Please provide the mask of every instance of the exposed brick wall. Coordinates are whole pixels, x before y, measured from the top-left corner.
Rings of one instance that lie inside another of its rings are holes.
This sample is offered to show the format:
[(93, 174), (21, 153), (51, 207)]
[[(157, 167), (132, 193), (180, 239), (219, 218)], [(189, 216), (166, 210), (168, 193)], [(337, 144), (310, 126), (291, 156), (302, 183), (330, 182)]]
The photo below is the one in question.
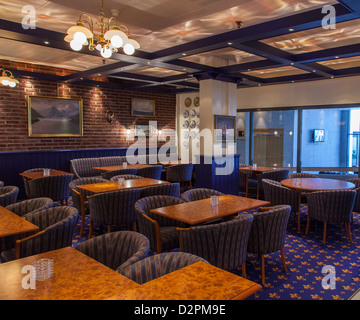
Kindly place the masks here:
[[(132, 142), (126, 141), (126, 131), (128, 127), (133, 128), (133, 124), (148, 124), (148, 121), (156, 121), (159, 129), (175, 129), (176, 115), (176, 95), (162, 94), (97, 87), (39, 80), (24, 78), (18, 78), (20, 84), (16, 88), (0, 87), (0, 151), (39, 150), (69, 149), (128, 147)], [(83, 137), (28, 137), (28, 112), (27, 95), (42, 96), (51, 96), (71, 98), (81, 98), (83, 102)], [(148, 117), (131, 117), (131, 98), (147, 99), (155, 101), (156, 116), (152, 118)], [(4, 61), (0, 61), (0, 67), (61, 75), (65, 75), (74, 71), (65, 70), (49, 67)], [(115, 115), (111, 124), (106, 119), (106, 110), (112, 111)]]

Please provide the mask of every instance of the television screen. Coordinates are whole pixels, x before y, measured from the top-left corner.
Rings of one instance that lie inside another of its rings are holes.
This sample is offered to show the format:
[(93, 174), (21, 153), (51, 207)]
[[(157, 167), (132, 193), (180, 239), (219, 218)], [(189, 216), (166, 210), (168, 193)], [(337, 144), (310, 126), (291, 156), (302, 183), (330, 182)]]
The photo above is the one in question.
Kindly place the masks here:
[(325, 140), (324, 141), (325, 134), (325, 130), (323, 129), (314, 129), (314, 136), (313, 138), (314, 142), (324, 142)]

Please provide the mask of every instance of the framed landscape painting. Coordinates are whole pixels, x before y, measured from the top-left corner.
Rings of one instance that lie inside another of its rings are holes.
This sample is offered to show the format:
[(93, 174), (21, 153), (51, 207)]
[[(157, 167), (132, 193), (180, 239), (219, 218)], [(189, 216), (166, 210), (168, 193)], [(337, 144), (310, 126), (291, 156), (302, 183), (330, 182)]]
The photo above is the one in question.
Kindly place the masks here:
[(155, 116), (155, 102), (150, 100), (134, 99), (132, 99), (131, 102), (131, 112), (133, 116)]
[(28, 129), (29, 137), (36, 137), (83, 136), (83, 105), (81, 99), (77, 99), (53, 97), (28, 96)]
[(152, 127), (148, 125), (135, 125), (135, 136), (139, 137), (137, 138), (144, 137), (152, 137)]
[(229, 116), (215, 115), (214, 118), (214, 130), (215, 142), (218, 142), (235, 141), (236, 138), (235, 133), (236, 117), (234, 116)]

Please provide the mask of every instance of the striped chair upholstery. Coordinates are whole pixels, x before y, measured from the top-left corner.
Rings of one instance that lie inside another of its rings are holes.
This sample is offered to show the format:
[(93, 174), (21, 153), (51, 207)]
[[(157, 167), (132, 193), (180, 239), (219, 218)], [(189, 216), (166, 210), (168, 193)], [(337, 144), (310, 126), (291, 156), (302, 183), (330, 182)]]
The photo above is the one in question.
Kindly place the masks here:
[(139, 226), (139, 232), (145, 235), (150, 240), (150, 249), (156, 253), (160, 253), (163, 251), (168, 251), (172, 249), (179, 248), (179, 239), (176, 231), (176, 227), (185, 227), (185, 224), (168, 218), (153, 214), (149, 211), (152, 209), (184, 203), (184, 201), (176, 197), (160, 195), (153, 196), (142, 198), (135, 203), (135, 209), (137, 213), (137, 217)]
[(109, 166), (122, 165), (123, 162), (126, 162), (126, 156), (107, 156), (105, 157), (101, 157), (97, 158), (99, 161), (100, 162), (100, 166)]
[(288, 179), (303, 178), (319, 178), (319, 177), (313, 174), (306, 173), (300, 172), (302, 173), (295, 173), (289, 174)]
[(187, 183), (189, 184), (191, 190), (192, 186), (192, 182), (193, 170), (193, 163), (188, 163), (190, 164), (181, 164), (170, 166), (166, 168), (166, 181), (173, 182), (179, 182), (180, 184), (180, 189), (182, 184)]
[(102, 172), (102, 177), (105, 179), (109, 180), (113, 177), (119, 175), (136, 175), (138, 170), (139, 169), (133, 168), (134, 169), (128, 168), (130, 169), (125, 168), (127, 169), (121, 169), (110, 171), (103, 173)]
[(200, 200), (204, 199), (209, 198), (214, 195), (220, 196), (224, 194), (216, 190), (204, 188), (196, 188), (194, 189), (188, 190), (183, 193), (182, 195), (182, 199), (187, 202)]
[(0, 187), (4, 187), (4, 182), (2, 181), (0, 181)]
[(42, 198), (38, 198), (30, 199), (19, 202), (6, 206), (6, 209), (20, 216), (24, 216), (28, 214), (33, 212), (47, 209), (52, 207), (53, 205), (53, 200), (49, 198), (43, 197)]
[(267, 171), (257, 175), (257, 199), (259, 199), (264, 198), (262, 182), (263, 179), (268, 179), (280, 182), (281, 181), (288, 178), (289, 173), (289, 169), (279, 169), (277, 170)]
[(2, 262), (8, 261), (58, 249), (72, 245), (73, 234), (77, 219), (78, 213), (77, 209), (69, 206), (59, 206), (27, 214), (25, 219), (39, 227), (39, 232), (17, 241), (15, 249), (2, 252), (1, 257)]
[(118, 231), (101, 235), (88, 240), (81, 243), (76, 246), (75, 249), (94, 259), (112, 269), (119, 271), (140, 260), (148, 256), (149, 248), (149, 241), (146, 237), (139, 233), (130, 231)]
[[(25, 191), (27, 198), (31, 198), (30, 191), (29, 192), (29, 187), (28, 182), (30, 181), (26, 178), (22, 176), (22, 177), (24, 184)], [(45, 170), (43, 169), (47, 169), (51, 170), (49, 168), (34, 168), (26, 170), (22, 173), (37, 172), (42, 172)]]
[(191, 227), (186, 229), (182, 228), (178, 228), (180, 243), (180, 251), (197, 255), (207, 260), (213, 265), (226, 270), (234, 270), (242, 265), (242, 273), (245, 278), (246, 272), (245, 265), (247, 253), (248, 240), (251, 227), (254, 217), (249, 214), (242, 214), (230, 221), (214, 224)]
[(197, 256), (191, 254), (179, 252), (168, 252), (150, 256), (131, 265), (126, 268), (119, 270), (119, 273), (136, 282), (139, 284), (143, 284), (147, 282), (152, 280), (200, 261), (207, 263), (209, 262)]
[(126, 179), (124, 180), (139, 179), (144, 178), (142, 177), (137, 175), (125, 174), (123, 175), (118, 175), (114, 176), (109, 180), (112, 181), (116, 181), (121, 178)]
[(291, 211), (294, 215), (298, 214), (298, 232), (300, 232), (300, 220), (301, 214), (300, 210), (301, 200), (301, 193), (297, 191), (293, 190), (281, 185), (279, 182), (268, 179), (263, 179), (262, 182), (264, 191), (264, 195), (265, 201), (269, 201), (272, 206), (279, 205), (288, 205), (291, 207)]
[(90, 219), (89, 239), (92, 235), (93, 223), (95, 223), (108, 226), (108, 232), (111, 225), (121, 226), (126, 225), (128, 229), (132, 224), (132, 230), (136, 232), (136, 214), (134, 205), (138, 199), (139, 201), (141, 189), (135, 187), (134, 189), (122, 190), (111, 192), (100, 193), (89, 197)]
[(151, 196), (158, 195), (164, 195), (168, 196), (177, 197), (179, 193), (180, 184), (178, 183), (168, 183), (170, 184), (165, 184), (154, 186), (143, 188), (141, 189), (141, 193), (140, 198)]
[(353, 211), (356, 212), (360, 213), (360, 178), (352, 178), (354, 179), (350, 179), (344, 180), (355, 184), (356, 189), (355, 189), (357, 193), (354, 204)]
[(16, 203), (19, 192), (19, 188), (15, 186), (6, 186), (4, 187), (0, 187), (0, 206), (6, 207), (8, 205)]
[(29, 181), (29, 187), (30, 193), (32, 198), (46, 197), (50, 198), (54, 201), (61, 201), (62, 206), (66, 200), (66, 204), (70, 196), (69, 184), (73, 179), (74, 174), (65, 174), (63, 175), (50, 176), (33, 179)]
[[(16, 214), (25, 218), (26, 219), (28, 215), (30, 215), (35, 212), (47, 209), (53, 207), (53, 200), (49, 198), (33, 198), (35, 199), (30, 199), (19, 202), (6, 206), (6, 209)], [(18, 235), (5, 237), (5, 244), (6, 250), (8, 249), (15, 248), (15, 244), (16, 240), (24, 238), (28, 235), (25, 234)]]
[(259, 255), (261, 261), (262, 279), (262, 284), (265, 285), (265, 272), (264, 255), (279, 251), (281, 251), (281, 255), (284, 269), (286, 273), (287, 271), (284, 252), (285, 236), (291, 209), (290, 205), (277, 205), (272, 208), (261, 211), (253, 215), (254, 218), (249, 237), (248, 247), (247, 249), (249, 253), (254, 253)]
[(93, 169), (93, 167), (100, 167), (101, 163), (99, 158), (80, 158), (78, 159), (74, 159), (70, 160), (70, 169), (71, 173), (73, 173), (76, 179), (77, 179), (85, 177), (101, 177), (100, 172), (99, 170)]
[(335, 191), (323, 191), (313, 192), (307, 195), (308, 208), (307, 225), (305, 234), (308, 234), (310, 223), (310, 218), (314, 219), (318, 221), (324, 222), (323, 244), (326, 244), (326, 231), (327, 223), (336, 224), (340, 225), (344, 223), (351, 244), (352, 242), (350, 224), (356, 194), (356, 190), (337, 190)]
[(96, 177), (86, 177), (82, 178), (73, 180), (69, 183), (70, 194), (72, 198), (72, 204), (78, 211), (81, 216), (80, 236), (82, 236), (85, 224), (85, 215), (89, 213), (88, 197), (94, 194), (89, 191), (77, 188), (78, 185), (82, 185), (98, 183), (108, 182), (108, 180), (102, 178)]
[(147, 167), (146, 167), (139, 169), (138, 168), (137, 175), (141, 176), (145, 178), (148, 178), (160, 180), (161, 178), (161, 173), (163, 169), (163, 166), (161, 165), (155, 165)]

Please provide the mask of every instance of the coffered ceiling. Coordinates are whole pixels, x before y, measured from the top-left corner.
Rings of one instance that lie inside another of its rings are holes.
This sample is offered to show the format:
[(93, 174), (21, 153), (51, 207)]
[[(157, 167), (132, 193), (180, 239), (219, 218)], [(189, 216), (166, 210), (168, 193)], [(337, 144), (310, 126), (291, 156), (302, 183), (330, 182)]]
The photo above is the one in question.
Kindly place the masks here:
[[(20, 61), (71, 69), (73, 73), (63, 77), (59, 76), (54, 80), (89, 84), (94, 82), (89, 79), (99, 75), (106, 76), (110, 80), (99, 85), (147, 91), (175, 93), (198, 91), (200, 80), (209, 78), (237, 83), (238, 87), (243, 87), (325, 79), (339, 77), (351, 76), (360, 74), (360, 2), (356, 0), (327, 1), (323, 0), (181, 0), (104, 0), (104, 10), (106, 17), (115, 15), (120, 22), (128, 27), (132, 36), (142, 46), (131, 56), (116, 52), (110, 59), (103, 59), (97, 50), (93, 51), (84, 48), (79, 52), (72, 51), (68, 43), (63, 40), (69, 27), (76, 23), (81, 13), (86, 12), (94, 18), (98, 16), (101, 0), (30, 0), (26, 1), (12, 0), (2, 0), (0, 7), (0, 59)], [(24, 5), (32, 5), (36, 11), (36, 28), (24, 30), (21, 23), (24, 16), (22, 9)], [(326, 29), (321, 26), (326, 13), (321, 10), (326, 5), (332, 5), (336, 11), (336, 29)], [(46, 78), (50, 76), (13, 69), (14, 74)]]

